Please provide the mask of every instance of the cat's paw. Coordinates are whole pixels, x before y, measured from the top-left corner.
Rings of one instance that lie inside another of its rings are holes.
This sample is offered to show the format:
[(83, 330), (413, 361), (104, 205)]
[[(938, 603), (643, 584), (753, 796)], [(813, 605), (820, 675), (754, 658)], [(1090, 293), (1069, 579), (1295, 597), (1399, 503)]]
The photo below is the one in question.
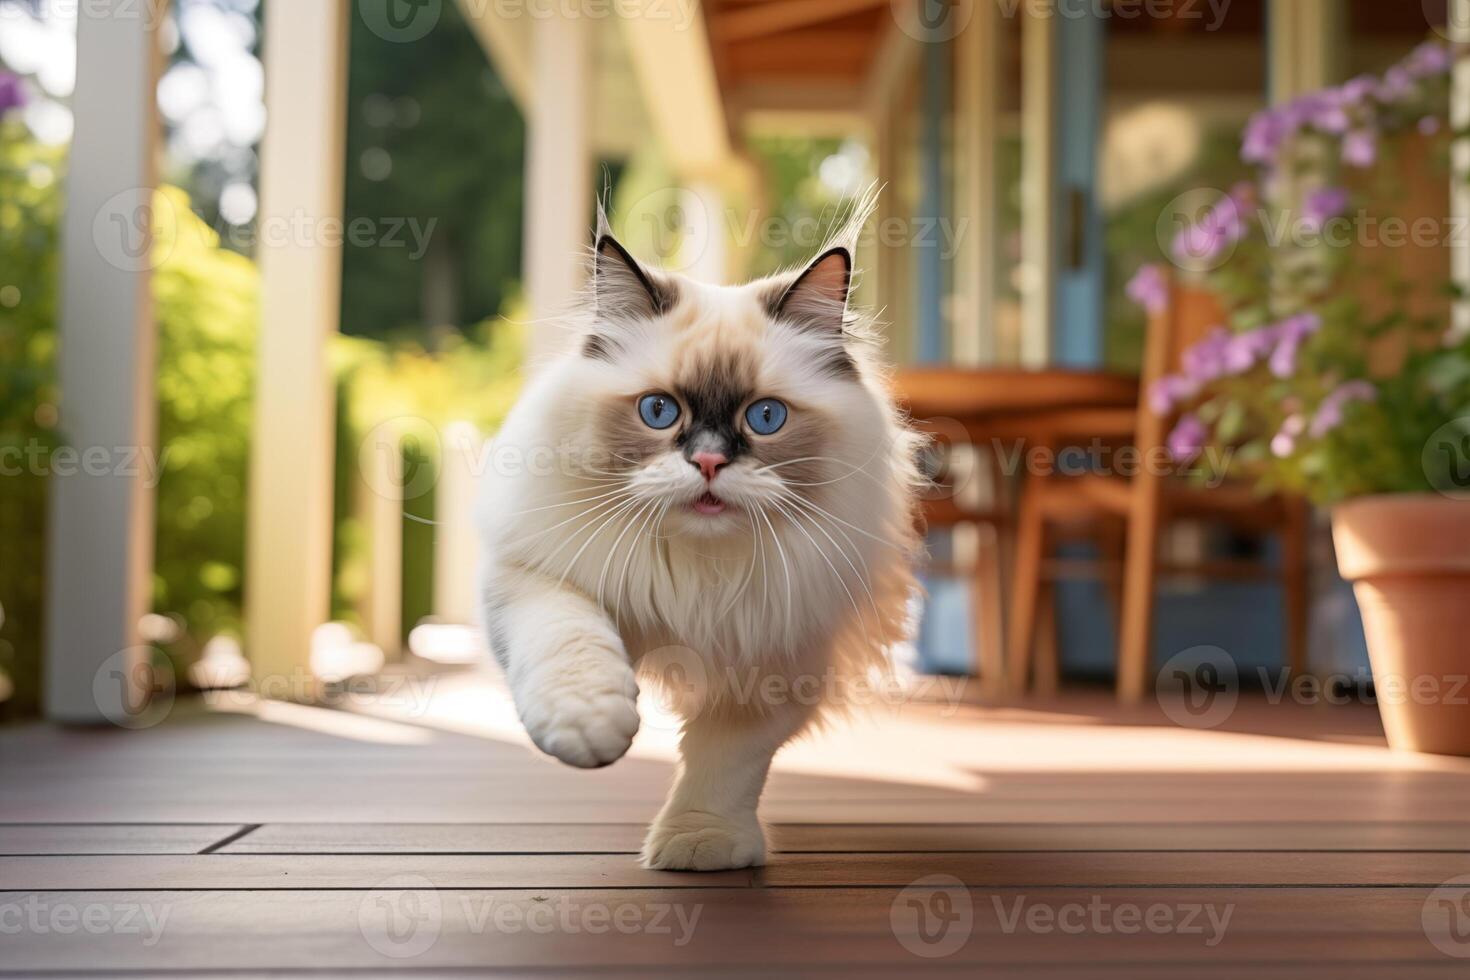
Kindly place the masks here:
[(641, 857), (642, 866), (649, 869), (710, 871), (758, 866), (765, 864), (765, 843), (761, 827), (753, 814), (747, 819), (735, 821), (705, 811), (689, 811), (662, 816), (652, 825), (643, 846)]
[(613, 663), (594, 671), (580, 670), (565, 676), (554, 676), (519, 697), (523, 724), (534, 743), (544, 752), (567, 764), (582, 768), (597, 768), (614, 762), (626, 753), (639, 727), (640, 720), (636, 707), (638, 688), (631, 669), (624, 664)]

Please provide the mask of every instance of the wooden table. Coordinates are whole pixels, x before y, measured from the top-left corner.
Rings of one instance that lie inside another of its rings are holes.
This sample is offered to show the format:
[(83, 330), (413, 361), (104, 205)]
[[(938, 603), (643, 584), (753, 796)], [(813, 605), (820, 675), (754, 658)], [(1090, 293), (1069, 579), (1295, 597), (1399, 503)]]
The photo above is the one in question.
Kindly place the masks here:
[(1054, 369), (921, 367), (900, 370), (893, 379), (900, 400), (916, 418), (945, 417), (958, 419), (1038, 416), (1069, 409), (1137, 408), (1140, 387), (1137, 376), (1104, 371)]
[[(900, 370), (892, 380), (896, 396), (920, 428), (943, 441), (980, 446), (991, 440), (1010, 440), (1007, 451), (1038, 445), (1053, 446), (1064, 438), (1129, 438), (1134, 430), (1140, 397), (1138, 377), (1107, 371), (1054, 369), (922, 367)], [(990, 507), (968, 506), (954, 494), (944, 494), (926, 501), (926, 515), (931, 527), (971, 523), (993, 529), (979, 539), (972, 582), (973, 649), (983, 691), (995, 694), (1003, 689), (1005, 656), (1004, 623), (1006, 577), (1002, 572), (1015, 515), (1005, 479), (994, 478)]]

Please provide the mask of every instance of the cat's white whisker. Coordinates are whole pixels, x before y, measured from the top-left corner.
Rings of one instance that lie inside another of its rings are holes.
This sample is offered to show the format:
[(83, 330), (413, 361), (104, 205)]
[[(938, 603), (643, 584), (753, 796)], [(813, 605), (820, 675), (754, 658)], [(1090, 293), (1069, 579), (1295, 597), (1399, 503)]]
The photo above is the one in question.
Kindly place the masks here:
[(817, 553), (827, 565), (836, 581), (846, 595), (864, 635), (865, 642), (867, 638), (866, 625), (863, 621), (863, 615), (855, 598), (837, 568), (831, 561), (826, 552), (801, 523), (800, 516), (783, 506), (779, 501), (774, 500), (770, 502), (774, 508), (786, 518), (788, 522), (805, 536)]
[(633, 496), (632, 491), (625, 491), (601, 503), (595, 504), (572, 516), (563, 520), (556, 524), (520, 538), (508, 539), (507, 544), (515, 547), (519, 547), (541, 536), (588, 517), (597, 512), (612, 506), (622, 500)]
[(580, 504), (589, 503), (615, 496), (626, 491), (626, 487), (600, 492), (592, 496), (529, 508), (505, 514), (498, 515), (503, 518), (518, 517), (534, 513)]
[[(651, 498), (633, 512), (609, 548), (598, 578), (596, 594), (597, 604), (606, 608), (603, 600), (606, 577), (612, 561), (617, 555), (619, 546), (628, 533), (647, 515), (651, 515), (660, 502), (657, 498)], [(636, 534), (634, 540), (629, 546), (629, 555), (636, 544)]]
[(886, 540), (831, 513), (813, 501), (807, 500), (805, 502), (820, 514), (861, 534), (884, 546), (892, 548), (902, 553), (904, 549), (890, 541)]
[[(857, 558), (863, 565), (863, 572), (859, 571), (846, 550), (836, 540), (831, 537), (821, 525), (815, 515), (808, 515), (813, 527), (828, 540), (851, 569), (856, 580), (865, 593), (867, 597), (875, 618), (875, 622), (880, 622), (882, 618), (877, 606), (876, 600), (867, 584), (867, 564), (859, 551)], [(804, 502), (794, 495), (790, 495), (786, 501), (798, 507), (804, 506)], [(856, 601), (849, 591), (849, 597), (853, 602), (855, 611), (861, 620), (862, 614), (856, 607)], [(848, 542), (856, 549), (856, 545), (847, 537)], [(838, 574), (834, 567), (834, 575)], [(841, 582), (841, 575), (837, 576)]]
[(784, 604), (785, 622), (785, 635), (789, 644), (793, 636), (791, 617), (792, 609), (796, 595), (793, 588), (789, 564), (779, 536), (771, 524), (768, 516), (762, 511), (757, 511), (771, 531), (773, 542), (781, 559), (784, 578), (786, 584), (787, 600)]
[(879, 448), (875, 446), (861, 463), (855, 463), (828, 456), (807, 456), (783, 460), (758, 467), (755, 472), (772, 472), (782, 467), (799, 463), (820, 462), (827, 462), (846, 468), (849, 472), (842, 474), (830, 481), (821, 481), (808, 484), (795, 484), (799, 485), (825, 485), (855, 475), (861, 475), (878, 482), (875, 476), (867, 472), (866, 467), (875, 460)]
[(559, 588), (564, 586), (567, 578), (576, 567), (579, 560), (589, 547), (611, 523), (621, 518), (642, 502), (642, 498), (636, 497), (624, 502), (600, 519), (594, 529), (587, 533), (584, 541), (567, 564), (558, 581)]

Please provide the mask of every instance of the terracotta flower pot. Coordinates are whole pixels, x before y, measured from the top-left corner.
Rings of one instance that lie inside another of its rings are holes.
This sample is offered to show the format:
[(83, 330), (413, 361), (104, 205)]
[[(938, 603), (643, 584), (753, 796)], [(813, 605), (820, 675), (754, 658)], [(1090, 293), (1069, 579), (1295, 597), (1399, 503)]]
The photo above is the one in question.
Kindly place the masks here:
[(1470, 501), (1431, 494), (1369, 496), (1338, 505), (1333, 512), (1333, 530), (1340, 572), (1352, 582), (1364, 623), (1378, 703), (1389, 743), (1396, 749), (1470, 757)]

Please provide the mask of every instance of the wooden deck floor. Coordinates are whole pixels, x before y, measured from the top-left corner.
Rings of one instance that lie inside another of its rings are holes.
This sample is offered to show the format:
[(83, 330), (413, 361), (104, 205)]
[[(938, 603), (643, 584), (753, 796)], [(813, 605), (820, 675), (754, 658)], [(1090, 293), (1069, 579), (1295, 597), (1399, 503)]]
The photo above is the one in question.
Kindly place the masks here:
[(641, 871), (633, 855), (670, 777), (674, 734), (655, 720), (626, 759), (603, 771), (574, 772), (531, 754), (494, 682), (470, 673), (411, 679), (336, 711), (233, 699), (211, 706), (180, 702), (160, 725), (137, 731), (68, 731), (40, 726), (0, 730), (0, 974), (377, 974), (666, 976), (906, 976), (916, 971), (993, 977), (1402, 978), (1470, 976), (1470, 877), (1470, 821), (1470, 763), (1388, 753), (1370, 710), (1242, 703), (1220, 730), (1179, 729), (1155, 710), (1120, 715), (1103, 697), (1074, 697), (1043, 708), (916, 702), (880, 709), (791, 748), (779, 759), (764, 806), (777, 849), (766, 869), (702, 875)]

